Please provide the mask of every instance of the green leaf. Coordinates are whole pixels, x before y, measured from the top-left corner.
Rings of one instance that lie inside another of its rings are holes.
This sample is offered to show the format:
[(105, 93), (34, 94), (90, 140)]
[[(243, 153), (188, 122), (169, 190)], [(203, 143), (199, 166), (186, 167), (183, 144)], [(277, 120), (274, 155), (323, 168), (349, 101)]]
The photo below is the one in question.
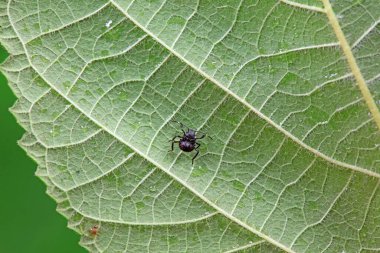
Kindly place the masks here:
[[(380, 35), (379, 30), (380, 10), (377, 0), (357, 1), (335, 0), (332, 7), (328, 0), (202, 1), (85, 0), (47, 1), (19, 1), (9, 0), (0, 2), (1, 42), (12, 55), (1, 67), (18, 99), (12, 110), (19, 122), (28, 131), (19, 143), (38, 164), (37, 175), (46, 182), (48, 192), (58, 203), (58, 211), (67, 217), (70, 227), (82, 235), (81, 245), (93, 252), (380, 252), (380, 130), (380, 80), (379, 76)], [(181, 129), (170, 120), (177, 120), (212, 137), (201, 139), (200, 153), (192, 167), (191, 160), (194, 153), (181, 153), (178, 148), (171, 152), (169, 142)], [(88, 231), (96, 224), (100, 232), (95, 236)]]

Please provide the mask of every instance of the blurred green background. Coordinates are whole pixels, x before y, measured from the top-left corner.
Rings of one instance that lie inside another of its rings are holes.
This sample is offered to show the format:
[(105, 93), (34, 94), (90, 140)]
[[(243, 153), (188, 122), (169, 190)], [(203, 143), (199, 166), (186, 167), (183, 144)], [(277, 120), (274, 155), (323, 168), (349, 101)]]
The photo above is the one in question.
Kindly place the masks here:
[[(31, 252), (46, 253), (67, 253), (86, 252), (78, 243), (80, 238), (78, 234), (67, 228), (67, 222), (65, 218), (56, 212), (56, 203), (45, 193), (46, 187), (43, 182), (34, 175), (36, 169), (36, 165), (16, 143), (23, 135), (24, 131), (16, 122), (15, 118), (8, 110), (14, 103), (16, 98), (7, 84), (6, 80), (2, 74), (0, 74), (0, 138), (1, 142), (0, 149), (0, 253), (27, 253)], [(5, 49), (0, 46), (0, 62), (3, 62), (7, 55)]]

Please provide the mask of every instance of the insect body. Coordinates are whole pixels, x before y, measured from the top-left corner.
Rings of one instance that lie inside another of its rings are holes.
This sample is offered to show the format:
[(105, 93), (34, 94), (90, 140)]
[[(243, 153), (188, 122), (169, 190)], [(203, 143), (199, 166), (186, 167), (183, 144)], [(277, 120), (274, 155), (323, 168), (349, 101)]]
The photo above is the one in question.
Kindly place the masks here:
[(99, 227), (100, 226), (94, 225), (89, 231), (91, 235), (96, 236), (99, 232)]
[[(172, 142), (171, 149), (173, 152), (174, 148), (174, 144), (177, 143), (179, 144), (179, 147), (182, 151), (187, 152), (192, 152), (194, 149), (196, 152), (192, 159), (192, 164), (194, 163), (194, 159), (198, 156), (199, 152), (198, 148), (199, 148), (201, 144), (196, 141), (203, 138), (207, 135), (203, 133), (202, 132), (200, 137), (197, 137), (197, 133), (201, 133), (199, 131), (191, 129), (185, 126), (181, 123), (176, 121), (173, 121), (180, 124), (183, 135), (184, 136), (178, 136), (180, 135), (175, 136), (171, 141)], [(184, 128), (188, 128), (185, 132)]]

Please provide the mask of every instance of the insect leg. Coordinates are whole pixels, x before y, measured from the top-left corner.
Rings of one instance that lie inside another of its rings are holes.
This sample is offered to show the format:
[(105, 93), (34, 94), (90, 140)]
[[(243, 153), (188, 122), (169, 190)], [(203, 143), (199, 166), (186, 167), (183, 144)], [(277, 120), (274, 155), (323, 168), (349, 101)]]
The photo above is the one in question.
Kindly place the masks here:
[(168, 141), (171, 142), (175, 141), (176, 138), (182, 138), (182, 137), (177, 135), (177, 136), (174, 137), (170, 140)]
[[(196, 150), (196, 154), (193, 156), (192, 161), (192, 166), (194, 163), (194, 159), (198, 156), (199, 152), (199, 150), (195, 149)], [(198, 145), (197, 149), (199, 147)]]
[(207, 135), (205, 134), (203, 132), (201, 136), (196, 138), (197, 139), (201, 139), (205, 137)]
[(174, 140), (177, 138), (183, 138), (180, 136), (176, 136), (174, 137), (170, 140), (168, 141), (171, 142), (172, 142), (171, 149), (172, 152), (174, 149), (174, 143), (179, 143), (179, 141)]
[(174, 143), (179, 143), (179, 141), (173, 141), (171, 147), (171, 151), (175, 150), (174, 149)]
[(195, 144), (198, 146), (195, 147), (196, 153), (192, 159), (192, 166), (194, 162), (194, 159), (198, 156), (199, 152), (198, 148), (202, 145), (198, 143)]
[(197, 139), (201, 139), (205, 137), (206, 136), (210, 138), (212, 141), (213, 139), (213, 138), (207, 134), (201, 131), (195, 131), (196, 133), (200, 133), (203, 134), (199, 137), (197, 137)]

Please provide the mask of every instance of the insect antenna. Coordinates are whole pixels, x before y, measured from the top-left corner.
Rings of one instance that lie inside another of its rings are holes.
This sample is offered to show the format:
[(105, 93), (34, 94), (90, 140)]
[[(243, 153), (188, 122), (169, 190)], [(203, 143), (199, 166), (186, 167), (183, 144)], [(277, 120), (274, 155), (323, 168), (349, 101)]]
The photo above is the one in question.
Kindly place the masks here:
[(170, 120), (170, 122), (173, 122), (178, 124), (182, 127), (180, 128), (185, 128), (183, 127), (188, 128), (187, 126), (180, 122), (176, 120)]
[[(205, 132), (198, 130), (194, 130), (194, 131), (195, 133), (199, 133), (203, 135), (197, 139), (201, 139), (207, 136), (209, 138), (212, 140), (214, 139)], [(190, 128), (184, 124), (176, 120), (172, 120), (170, 121), (176, 123), (180, 125), (182, 129), (185, 128), (187, 128), (188, 132), (189, 130), (193, 130), (193, 129)]]
[(172, 120), (169, 122), (173, 122), (179, 124), (183, 131), (184, 127), (186, 130), (186, 127), (188, 132), (190, 129), (189, 127), (180, 122), (176, 120)]

